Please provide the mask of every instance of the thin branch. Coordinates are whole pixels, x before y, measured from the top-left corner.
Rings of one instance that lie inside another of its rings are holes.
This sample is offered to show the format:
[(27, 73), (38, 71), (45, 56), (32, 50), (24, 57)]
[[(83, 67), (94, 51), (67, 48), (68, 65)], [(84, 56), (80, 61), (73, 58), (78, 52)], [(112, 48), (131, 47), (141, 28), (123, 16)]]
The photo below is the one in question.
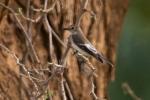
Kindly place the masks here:
[[(24, 16), (21, 10), (22, 9), (19, 9), (19, 13), (24, 19), (32, 22), (35, 23), (39, 22), (43, 15), (41, 15), (34, 19), (32, 19), (28, 17)], [(50, 25), (49, 23), (49, 27), (51, 28), (52, 33), (61, 45), (66, 48), (65, 44), (63, 42), (59, 37), (55, 31), (54, 31)], [(54, 8), (52, 5), (51, 10)], [(54, 2), (53, 6), (55, 4)]]
[[(31, 9), (36, 12), (48, 13), (52, 11), (54, 8), (57, 2), (57, 0), (55, 0), (55, 1), (50, 8), (47, 9), (47, 3), (44, 7), (44, 9), (40, 8), (41, 9), (37, 9), (32, 6)], [(46, 8), (45, 9), (45, 7), (46, 7)]]
[(124, 82), (122, 85), (122, 87), (123, 91), (129, 95), (129, 96), (133, 98), (133, 100), (143, 100), (141, 98), (137, 96), (133, 90), (131, 88), (128, 83)]
[(73, 96), (71, 92), (70, 88), (66, 80), (64, 80), (64, 85), (67, 91), (69, 96), (69, 100), (74, 100), (73, 97)]
[(23, 18), (28, 21), (29, 21), (33, 23), (35, 23), (39, 22), (42, 17), (41, 15), (34, 19), (24, 16), (21, 10), (22, 9), (19, 9), (19, 13), (22, 17)]
[[(39, 72), (40, 71), (47, 72), (51, 73), (51, 71), (47, 68), (43, 69), (35, 69)], [(33, 70), (28, 69), (28, 71), (32, 73), (32, 72), (36, 72), (37, 71)]]
[(93, 80), (93, 76), (91, 76), (91, 93), (89, 93), (93, 96), (94, 100), (99, 100), (99, 99), (95, 93), (95, 86)]
[(101, 17), (103, 17), (102, 12), (103, 14), (103, 9), (104, 5), (102, 0), (99, 0), (100, 6), (100, 11), (99, 15), (100, 21), (104, 18)]
[(14, 58), (15, 58), (17, 65), (21, 66), (27, 74), (30, 80), (34, 85), (37, 91), (40, 91), (38, 89), (38, 85), (34, 82), (30, 74), (30, 73), (24, 64), (20, 63), (20, 61), (18, 57), (17, 58), (16, 54), (11, 51), (5, 46), (2, 44), (0, 44), (0, 47), (3, 49)]
[(31, 0), (27, 0), (27, 4), (26, 11), (27, 9), (26, 14), (26, 16), (29, 17), (30, 15), (30, 6)]
[(84, 0), (81, 6), (82, 8), (81, 12), (80, 12), (78, 17), (77, 15), (77, 21), (76, 19), (75, 27), (79, 27), (80, 23), (81, 20), (83, 15), (85, 12), (85, 10), (87, 6), (89, 0)]
[(0, 2), (0, 6), (4, 7), (5, 8), (13, 14), (17, 22), (21, 28), (25, 36), (29, 43), (29, 45), (32, 51), (34, 57), (37, 63), (40, 63), (39, 59), (36, 53), (31, 41), (29, 37), (27, 32), (19, 19), (16, 15), (13, 9), (1, 3)]
[[(26, 39), (26, 46), (27, 52), (26, 52), (24, 57), (25, 59), (24, 60), (26, 61), (26, 58), (29, 56), (30, 57), (32, 62), (34, 62), (34, 58), (33, 58), (31, 49), (30, 49), (28, 41)], [(32, 27), (32, 22), (27, 20), (27, 32), (30, 39), (32, 42), (32, 35), (31, 31)], [(30, 13), (30, 10), (31, 0), (28, 0), (27, 3), (26, 11), (27, 9), (26, 14), (26, 15), (28, 18), (32, 17), (32, 10)]]
[[(55, 33), (51, 26), (50, 26), (49, 22), (48, 23), (47, 14), (49, 12), (54, 9), (54, 7), (56, 6), (57, 0), (55, 0), (55, 2), (53, 3), (53, 5), (49, 8), (50, 10), (48, 10), (48, 12), (44, 14), (44, 19), (45, 19), (46, 24), (48, 28), (48, 32), (49, 32), (50, 44), (52, 46), (52, 34), (56, 37), (56, 39), (60, 42), (61, 45), (65, 47), (66, 47), (65, 44), (63, 42), (58, 36), (55, 31)], [(46, 2), (47, 2), (47, 0), (45, 1), (45, 4), (44, 4), (44, 9), (46, 11), (47, 8), (47, 3)], [(52, 49), (52, 47), (49, 48), (49, 49)], [(51, 33), (53, 33), (51, 34)]]
[(64, 43), (57, 34), (52, 28), (51, 26), (52, 33), (61, 45), (65, 48), (67, 48), (65, 44)]
[(63, 100), (67, 100), (66, 93), (65, 92), (64, 83), (63, 74), (62, 72), (60, 77), (61, 77), (60, 83), (61, 93), (61, 95)]
[[(49, 49), (50, 55), (50, 59), (52, 62), (56, 62), (54, 61), (56, 58), (56, 56), (53, 51), (54, 51), (53, 46), (54, 48), (52, 38), (52, 30), (48, 21), (47, 17), (47, 13), (45, 13), (44, 16), (44, 22), (45, 22), (48, 29), (49, 37)], [(45, 11), (47, 9), (47, 5), (48, 1), (46, 0), (45, 0), (44, 9)], [(55, 6), (57, 0), (55, 0), (55, 2), (54, 2), (52, 7), (51, 8), (52, 11)], [(53, 57), (53, 55), (54, 55), (54, 56)]]
[(65, 48), (65, 51), (62, 57), (62, 58), (60, 63), (63, 67), (66, 62), (68, 53), (69, 53), (70, 47), (70, 39), (69, 39), (67, 44), (67, 48)]
[(78, 28), (80, 26), (81, 20), (83, 16), (86, 12), (90, 13), (91, 16), (94, 17), (95, 21), (96, 19), (96, 14), (94, 12), (87, 9), (86, 8), (88, 4), (89, 0), (84, 0), (82, 3), (81, 7), (81, 11), (80, 11), (78, 16), (77, 17), (76, 24), (75, 22), (75, 27)]
[(95, 86), (93, 80), (94, 75), (96, 78), (97, 76), (95, 73), (96, 68), (95, 70), (95, 68), (86, 57), (79, 53), (76, 53), (77, 58), (83, 60), (79, 63), (87, 64), (87, 65), (91, 70), (91, 72), (87, 74), (90, 74), (88, 75), (90, 80), (91, 90), (90, 94), (91, 94), (94, 99), (94, 100), (98, 100), (99, 99), (95, 93)]
[[(51, 75), (43, 84), (42, 86), (45, 86), (45, 89), (43, 89), (43, 91), (36, 98), (40, 98), (45, 93), (45, 91), (47, 91), (48, 88), (48, 83), (49, 83), (49, 81), (58, 73), (61, 76), (61, 80), (60, 80), (60, 87), (61, 87), (61, 91), (63, 91), (64, 90), (64, 84), (62, 83), (63, 82), (63, 79), (62, 78), (63, 78), (64, 67), (62, 65), (59, 65), (54, 63), (47, 63), (48, 66), (52, 66)], [(66, 100), (66, 99), (63, 99)], [(64, 95), (64, 94), (63, 94)], [(64, 97), (65, 98), (65, 97)]]
[[(30, 76), (31, 78), (39, 82), (45, 82), (47, 80), (43, 80), (33, 77), (34, 76)], [(29, 79), (30, 78), (26, 75), (21, 73), (19, 74), (24, 77)]]
[(61, 65), (48, 62), (48, 65), (53, 66), (60, 68), (64, 67)]

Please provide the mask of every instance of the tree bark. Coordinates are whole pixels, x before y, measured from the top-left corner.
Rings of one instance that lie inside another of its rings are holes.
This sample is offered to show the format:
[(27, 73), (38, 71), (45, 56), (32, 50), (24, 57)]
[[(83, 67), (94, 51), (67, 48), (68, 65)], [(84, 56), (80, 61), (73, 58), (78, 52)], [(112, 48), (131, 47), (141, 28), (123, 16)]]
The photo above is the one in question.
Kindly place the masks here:
[[(95, 47), (115, 65), (116, 57), (116, 49), (118, 42), (119, 33), (127, 10), (128, 4), (128, 0), (89, 0), (86, 9), (95, 13), (96, 19), (93, 18), (88, 12), (84, 14), (81, 20), (80, 26), (84, 34)], [(19, 76), (23, 69), (17, 65), (16, 60), (12, 57), (10, 53), (6, 52), (6, 50), (1, 47), (0, 50), (0, 99), (4, 99), (9, 100), (9, 99), (20, 100), (27, 100), (32, 99), (32, 95), (34, 90), (34, 86), (28, 78), (27, 79), (23, 76)], [(38, 64), (30, 47), (30, 44), (23, 33), (23, 32), (12, 13), (4, 7), (0, 6), (0, 43), (6, 46), (10, 50), (17, 55), (21, 62), (26, 65), (28, 69), (32, 69), (39, 68)], [(26, 19), (24, 19), (21, 15), (17, 15), (24, 27), (27, 32), (32, 44), (39, 59), (40, 63), (40, 68), (45, 68), (45, 64), (52, 61), (59, 64), (65, 50), (65, 49), (56, 37), (52, 34), (52, 41), (49, 41), (50, 35), (48, 28), (45, 24), (44, 17), (42, 17), (40, 21), (36, 23), (32, 23)], [(67, 44), (69, 33), (63, 30), (63, 28), (73, 24), (75, 24), (80, 12), (83, 8), (82, 4), (83, 0), (57, 0), (53, 10), (47, 13), (46, 17), (48, 18), (48, 21), (52, 29), (64, 43), (66, 46)], [(90, 95), (91, 89), (91, 84), (89, 76), (81, 72), (81, 69), (78, 65), (76, 57), (73, 53), (72, 49), (67, 58), (67, 71), (64, 71), (64, 77), (69, 87), (74, 100), (92, 100), (93, 97)], [(96, 70), (97, 77), (93, 77), (95, 87), (94, 91), (98, 97), (104, 100), (109, 100), (108, 92), (108, 88), (110, 81), (115, 79), (115, 67), (113, 68), (107, 65), (99, 63), (95, 59), (91, 58), (90, 61), (94, 66)], [(22, 8), (22, 13), (27, 17), (34, 19), (41, 15), (45, 15), (40, 12), (35, 12), (30, 9), (32, 8), (27, 9), (29, 1), (30, 1), (30, 5), (34, 6), (36, 8), (43, 8), (45, 2), (41, 0), (2, 0), (0, 2), (13, 9), (17, 14), (20, 8)], [(59, 82), (60, 78), (54, 78), (48, 82), (48, 89), (50, 92), (52, 100), (61, 100), (61, 88)], [(49, 0), (47, 9), (51, 7), (56, 0)], [(64, 93), (66, 93), (66, 98), (71, 99), (68, 91)], [(47, 97), (43, 94), (40, 98)], [(66, 86), (64, 91), (67, 91)], [(46, 76), (49, 77), (49, 75)]]

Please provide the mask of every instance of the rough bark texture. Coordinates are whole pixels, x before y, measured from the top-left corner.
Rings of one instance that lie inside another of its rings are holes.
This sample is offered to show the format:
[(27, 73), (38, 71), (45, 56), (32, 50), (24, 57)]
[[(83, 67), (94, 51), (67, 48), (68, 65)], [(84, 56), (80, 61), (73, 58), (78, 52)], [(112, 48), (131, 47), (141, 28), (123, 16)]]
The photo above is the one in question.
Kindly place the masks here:
[[(127, 8), (128, 0), (102, 0), (102, 4), (100, 0), (89, 0), (87, 7), (87, 9), (93, 11), (96, 15), (96, 21), (91, 17), (89, 13), (85, 13), (81, 21), (81, 27), (84, 33), (94, 46), (106, 56), (109, 60), (115, 64), (117, 42), (119, 34)], [(16, 64), (16, 60), (12, 58), (9, 54), (5, 52), (5, 50), (0, 49), (0, 99), (3, 100), (19, 100), (30, 99), (33, 89), (33, 84), (27, 79), (23, 77), (23, 78), (19, 75), (20, 71), (20, 67)], [(22, 30), (18, 26), (18, 24), (15, 19), (13, 15), (8, 10), (1, 6), (0, 7), (0, 43), (3, 44), (16, 54), (21, 61), (28, 66), (32, 68), (36, 67), (32, 61), (32, 57), (28, 56), (33, 54), (28, 50), (29, 47), (26, 39), (23, 34)], [(63, 31), (63, 28), (75, 23), (78, 15), (82, 7), (81, 6), (82, 0), (58, 0), (55, 7), (52, 11), (47, 14), (49, 22), (53, 29), (66, 44), (68, 33)], [(71, 52), (67, 59), (67, 66), (68, 70), (65, 73), (66, 79), (70, 87), (72, 95), (75, 100), (92, 100), (90, 93), (91, 89), (89, 84), (90, 84), (88, 77), (82, 74), (81, 73), (77, 63), (76, 58)], [(32, 24), (31, 31), (29, 35), (32, 41), (33, 46), (39, 58), (41, 65), (42, 65), (51, 60), (50, 56), (49, 47), (49, 37), (48, 32), (41, 19), (38, 23)], [(110, 80), (114, 80), (115, 67), (113, 69), (106, 65), (99, 63), (93, 59), (90, 59), (92, 63), (96, 68), (96, 72), (98, 77), (94, 78), (94, 83), (96, 87), (95, 91), (98, 97), (105, 99), (109, 99), (107, 92), (108, 92), (108, 87)], [(26, 15), (27, 0), (1, 0), (0, 2), (12, 8), (16, 13), (20, 7), (25, 15)], [(52, 93), (53, 100), (57, 100), (61, 99), (60, 89), (58, 79), (52, 79), (54, 80), (49, 82), (49, 89)], [(57, 60), (58, 63), (61, 59), (62, 54), (64, 50), (62, 46), (54, 36), (53, 36), (54, 54), (56, 54)], [(31, 0), (31, 5), (37, 8), (43, 7), (44, 1), (42, 0)], [(25, 28), (28, 29), (28, 22), (20, 16), (18, 16)], [(48, 7), (50, 7), (55, 0), (49, 0)], [(36, 18), (39, 14), (33, 12), (33, 18)]]

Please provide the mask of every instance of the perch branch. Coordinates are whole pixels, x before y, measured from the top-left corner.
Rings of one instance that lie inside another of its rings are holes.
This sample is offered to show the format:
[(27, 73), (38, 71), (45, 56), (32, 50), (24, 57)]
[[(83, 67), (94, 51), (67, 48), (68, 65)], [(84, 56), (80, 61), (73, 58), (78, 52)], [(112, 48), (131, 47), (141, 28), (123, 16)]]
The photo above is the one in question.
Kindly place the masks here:
[(91, 70), (95, 71), (96, 69), (90, 62), (88, 59), (89, 58), (87, 58), (81, 54), (79, 53), (76, 54), (76, 55), (84, 60), (86, 64), (90, 67)]

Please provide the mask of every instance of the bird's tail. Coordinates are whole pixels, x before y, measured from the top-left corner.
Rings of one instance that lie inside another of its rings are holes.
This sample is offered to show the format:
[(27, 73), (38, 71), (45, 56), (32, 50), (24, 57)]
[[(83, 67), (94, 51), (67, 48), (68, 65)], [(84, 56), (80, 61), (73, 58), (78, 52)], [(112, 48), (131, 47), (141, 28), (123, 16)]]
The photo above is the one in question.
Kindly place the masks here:
[(110, 65), (112, 68), (114, 65), (102, 55), (98, 54), (96, 54), (96, 59), (100, 61), (102, 63)]

